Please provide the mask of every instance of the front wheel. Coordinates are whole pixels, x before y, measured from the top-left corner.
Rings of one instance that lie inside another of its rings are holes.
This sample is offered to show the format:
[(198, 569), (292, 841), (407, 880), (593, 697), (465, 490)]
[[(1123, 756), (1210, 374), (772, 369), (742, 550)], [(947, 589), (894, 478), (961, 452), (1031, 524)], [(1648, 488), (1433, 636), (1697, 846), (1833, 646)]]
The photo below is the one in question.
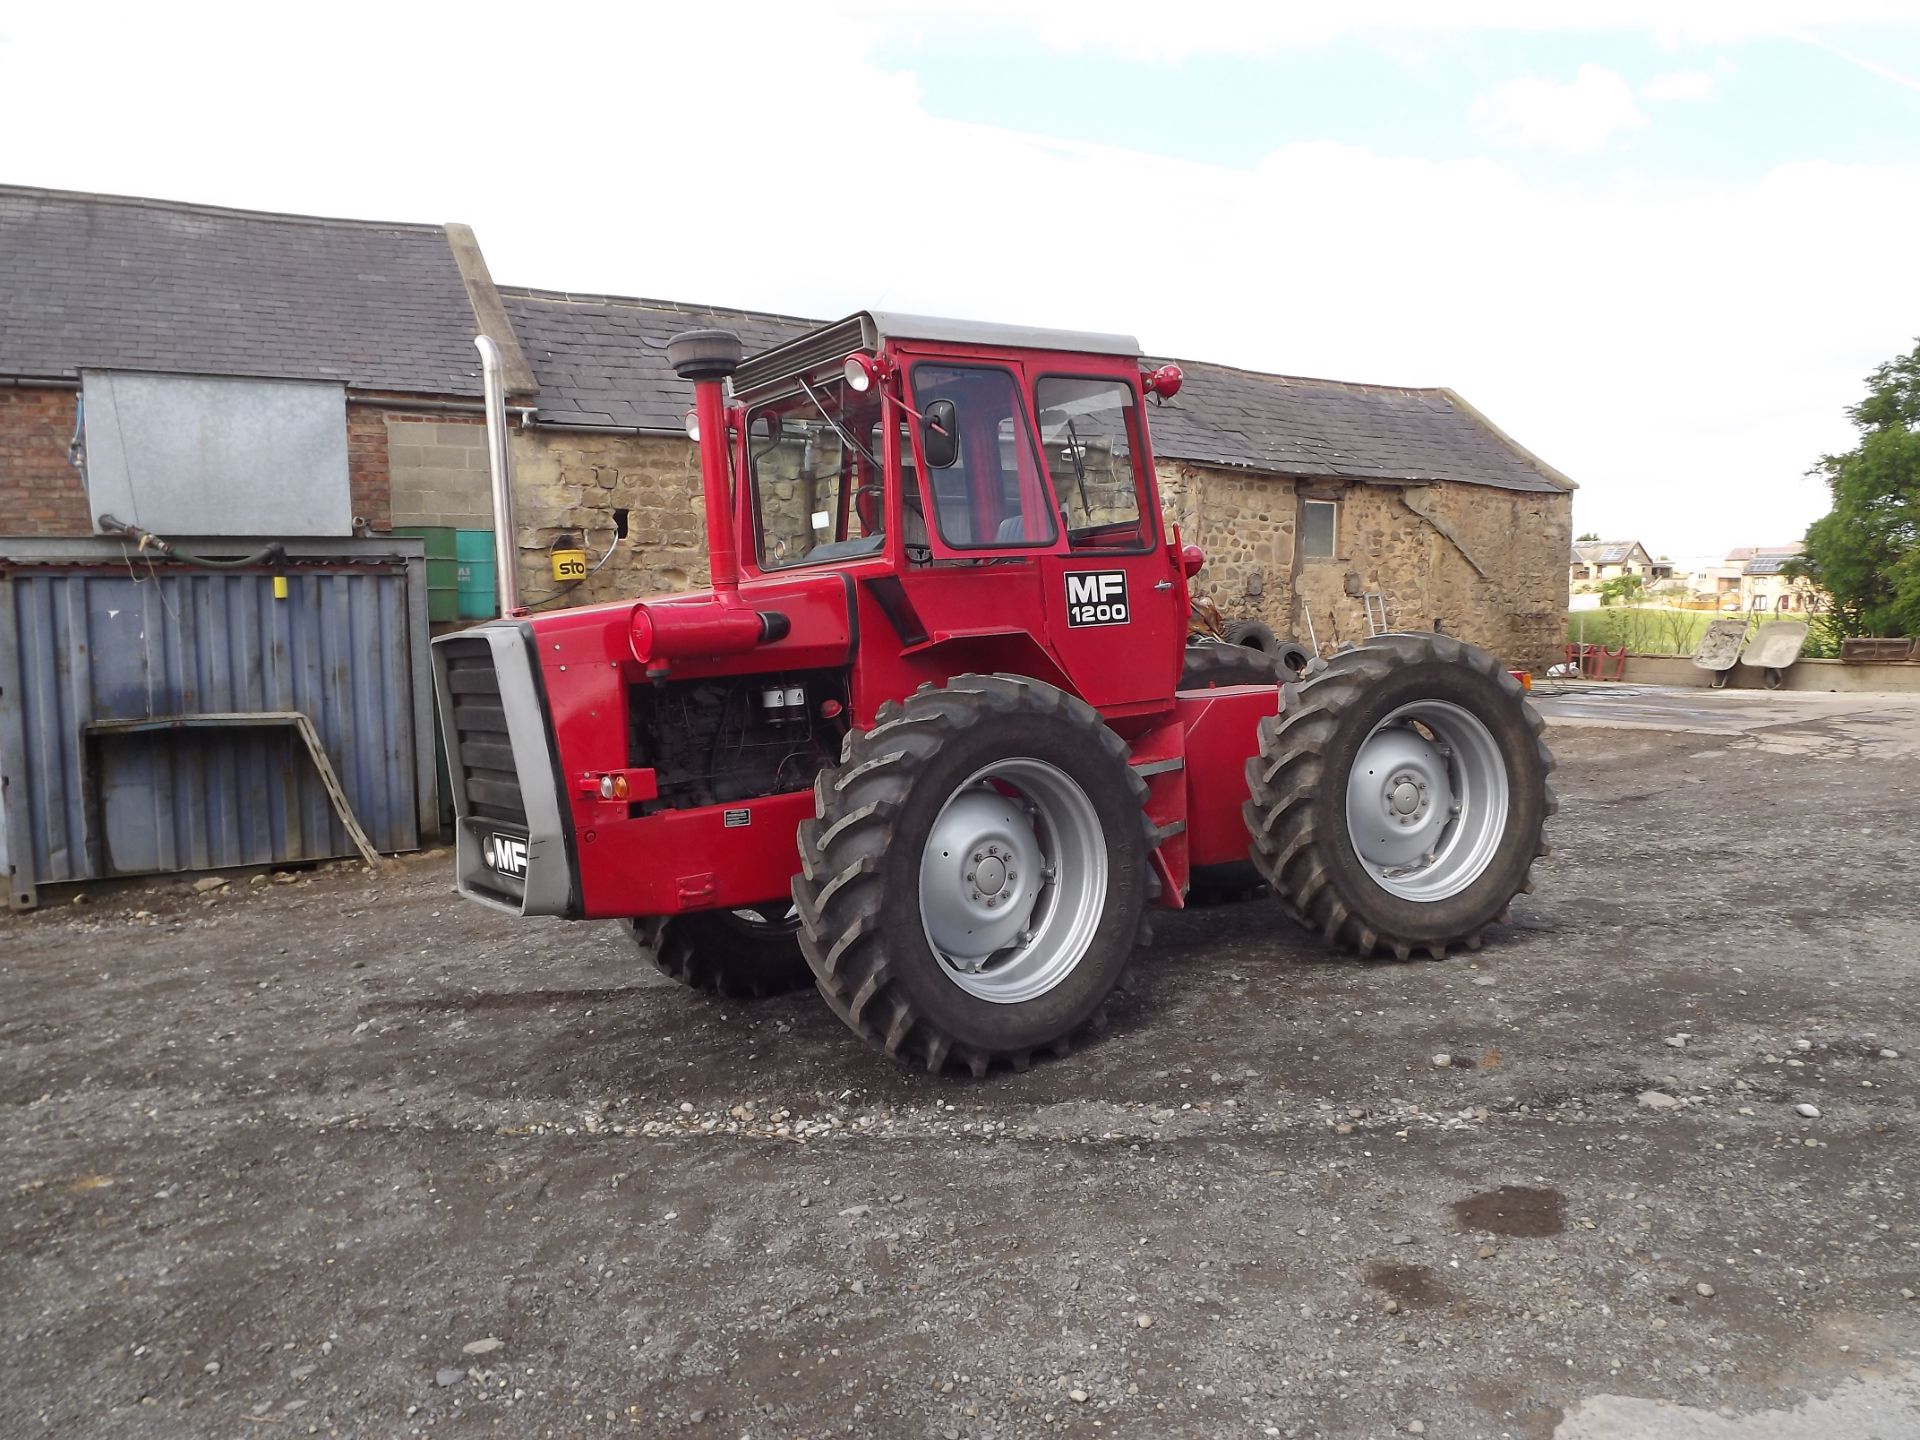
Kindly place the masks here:
[(1014, 675), (962, 675), (879, 709), (873, 729), (848, 735), (840, 765), (823, 770), (815, 783), (817, 817), (799, 827), (802, 872), (794, 882), (801, 948), (828, 1003), (852, 1029), (897, 1058), (936, 1073), (952, 1065), (982, 1076), (996, 1062), (1023, 1069), (1037, 1050), (1065, 1054), (1075, 1034), (1093, 1023), (1133, 952), (1151, 879), (1145, 783), (1131, 771), (1127, 747), (1087, 704), (1050, 685)]
[(688, 988), (718, 996), (747, 999), (786, 993), (806, 987), (812, 978), (797, 941), (798, 922), (793, 906), (785, 900), (740, 909), (695, 912), (669, 917), (651, 917), (625, 922), (637, 945), (665, 975)]
[(1556, 806), (1547, 779), (1554, 761), (1540, 737), (1545, 724), (1492, 654), (1444, 635), (1384, 635), (1340, 655), (1300, 685), (1282, 714), (1261, 723), (1259, 753), (1247, 762), (1249, 797), (1244, 808), (1255, 866), (1297, 917), (1334, 944), (1368, 956), (1384, 950), (1403, 959), (1418, 949), (1440, 959), (1452, 947), (1479, 948), (1485, 927), (1504, 919), (1513, 896), (1531, 888), (1531, 863), (1547, 851), (1542, 827)]

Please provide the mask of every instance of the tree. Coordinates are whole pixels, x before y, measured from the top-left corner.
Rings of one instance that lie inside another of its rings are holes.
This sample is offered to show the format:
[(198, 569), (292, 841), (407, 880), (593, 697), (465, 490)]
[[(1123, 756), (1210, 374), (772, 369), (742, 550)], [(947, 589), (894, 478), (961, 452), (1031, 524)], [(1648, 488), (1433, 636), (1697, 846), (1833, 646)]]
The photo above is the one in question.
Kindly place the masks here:
[(1598, 532), (1587, 532), (1576, 537), (1576, 543), (1597, 543), (1601, 540)]
[(1910, 353), (1879, 366), (1868, 379), (1868, 396), (1847, 411), (1861, 438), (1851, 451), (1823, 457), (1808, 473), (1823, 475), (1832, 494), (1832, 509), (1807, 529), (1804, 559), (1788, 563), (1788, 574), (1809, 576), (1833, 597), (1833, 607), (1822, 619), (1842, 635), (1920, 633), (1920, 343)]
[(1601, 582), (1597, 588), (1603, 606), (1608, 606), (1620, 601), (1631, 603), (1640, 597), (1644, 589), (1644, 582), (1641, 576), (1623, 574)]

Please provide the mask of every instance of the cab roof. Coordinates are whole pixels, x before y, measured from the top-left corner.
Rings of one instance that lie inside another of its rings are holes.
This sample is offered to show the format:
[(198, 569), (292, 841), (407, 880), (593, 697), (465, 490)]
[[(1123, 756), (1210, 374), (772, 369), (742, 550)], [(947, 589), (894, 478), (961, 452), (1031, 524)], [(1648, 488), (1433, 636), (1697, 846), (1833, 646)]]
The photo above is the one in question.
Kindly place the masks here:
[(1029, 349), (1137, 357), (1143, 352), (1136, 338), (1124, 335), (1047, 329), (881, 311), (863, 311), (840, 321), (827, 325), (747, 359), (735, 374), (734, 385), (740, 391), (754, 390), (839, 359), (855, 351), (874, 351), (890, 340), (921, 340), (1005, 349)]

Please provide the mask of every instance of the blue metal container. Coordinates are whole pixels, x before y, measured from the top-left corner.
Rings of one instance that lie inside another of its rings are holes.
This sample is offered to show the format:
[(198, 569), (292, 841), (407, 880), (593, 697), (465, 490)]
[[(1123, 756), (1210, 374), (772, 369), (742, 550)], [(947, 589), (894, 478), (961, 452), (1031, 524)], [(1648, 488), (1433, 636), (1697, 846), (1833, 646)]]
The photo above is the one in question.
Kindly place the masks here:
[[(0, 539), (0, 865), (12, 909), (33, 907), (38, 886), (113, 876), (324, 859), (355, 853), (305, 745), (286, 727), (195, 729), (193, 715), (299, 711), (309, 717), (360, 825), (383, 853), (411, 850), (438, 827), (424, 553), (417, 538), (288, 542), (284, 599), (276, 598), (275, 569), (217, 571), (145, 558), (113, 539)], [(101, 722), (185, 717), (179, 726), (127, 734)]]

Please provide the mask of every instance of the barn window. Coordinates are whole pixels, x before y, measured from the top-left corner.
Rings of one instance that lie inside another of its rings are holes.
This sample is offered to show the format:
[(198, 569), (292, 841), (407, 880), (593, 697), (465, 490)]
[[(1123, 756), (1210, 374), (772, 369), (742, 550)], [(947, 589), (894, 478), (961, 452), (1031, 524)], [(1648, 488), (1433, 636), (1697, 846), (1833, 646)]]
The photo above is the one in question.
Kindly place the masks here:
[(1301, 553), (1304, 558), (1333, 558), (1336, 552), (1338, 503), (1334, 501), (1309, 499), (1303, 502), (1301, 526)]

